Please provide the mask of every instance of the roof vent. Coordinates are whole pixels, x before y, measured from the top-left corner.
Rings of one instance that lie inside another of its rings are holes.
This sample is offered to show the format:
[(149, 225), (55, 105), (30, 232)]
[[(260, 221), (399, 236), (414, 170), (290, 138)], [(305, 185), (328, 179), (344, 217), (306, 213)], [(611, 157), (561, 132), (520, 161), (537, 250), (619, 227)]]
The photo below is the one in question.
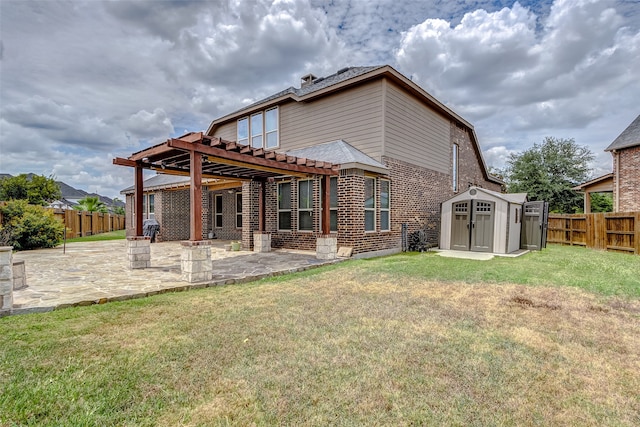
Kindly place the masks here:
[(311, 74), (307, 74), (301, 78), (301, 87), (303, 88), (311, 84), (313, 84), (314, 81), (317, 77), (315, 75)]
[(338, 70), (336, 74), (338, 74), (338, 75), (343, 73), (349, 70), (349, 67), (344, 67), (346, 68), (341, 68), (343, 69)]

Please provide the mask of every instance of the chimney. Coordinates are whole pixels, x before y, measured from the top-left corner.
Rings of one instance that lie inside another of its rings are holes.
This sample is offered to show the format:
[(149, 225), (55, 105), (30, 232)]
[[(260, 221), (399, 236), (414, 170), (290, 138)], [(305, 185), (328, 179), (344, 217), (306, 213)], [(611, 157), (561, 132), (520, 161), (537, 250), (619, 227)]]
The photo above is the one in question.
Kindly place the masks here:
[(311, 85), (315, 81), (317, 77), (315, 75), (311, 74), (307, 74), (301, 78), (301, 88), (307, 87), (307, 86)]

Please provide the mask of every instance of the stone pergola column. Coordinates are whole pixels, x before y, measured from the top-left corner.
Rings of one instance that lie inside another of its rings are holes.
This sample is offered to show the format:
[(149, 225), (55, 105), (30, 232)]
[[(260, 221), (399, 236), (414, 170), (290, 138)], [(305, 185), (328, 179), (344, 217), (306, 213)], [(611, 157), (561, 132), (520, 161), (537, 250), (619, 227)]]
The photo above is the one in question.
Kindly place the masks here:
[(211, 257), (211, 245), (209, 241), (184, 241), (180, 243), (182, 247), (181, 258), (181, 279), (190, 283), (196, 282), (209, 281), (212, 279), (213, 264)]
[(13, 304), (13, 278), (12, 251), (13, 247), (9, 246), (1, 246), (0, 249), (0, 315), (7, 314), (11, 312)]

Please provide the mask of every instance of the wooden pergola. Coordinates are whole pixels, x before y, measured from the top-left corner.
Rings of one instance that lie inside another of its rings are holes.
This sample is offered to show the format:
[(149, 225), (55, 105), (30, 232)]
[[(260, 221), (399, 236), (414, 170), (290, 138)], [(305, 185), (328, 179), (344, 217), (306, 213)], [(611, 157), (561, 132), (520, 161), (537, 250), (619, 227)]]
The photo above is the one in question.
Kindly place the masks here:
[[(265, 218), (264, 182), (279, 176), (293, 176), (300, 177), (323, 176), (322, 214), (321, 225), (323, 234), (329, 234), (330, 227), (329, 188), (329, 178), (338, 174), (338, 166), (330, 163), (308, 159), (239, 144), (214, 137), (204, 136), (202, 132), (185, 135), (148, 148), (133, 154), (127, 158), (114, 158), (113, 164), (135, 168), (134, 202), (136, 207), (143, 206), (143, 169), (149, 169), (163, 173), (190, 177), (190, 241), (202, 241), (202, 185), (203, 179), (215, 182), (216, 187), (235, 186), (238, 182), (253, 181), (261, 183), (258, 200), (258, 210), (259, 214), (258, 231), (264, 231)], [(143, 229), (143, 212), (137, 207), (135, 213), (135, 235), (141, 237)]]

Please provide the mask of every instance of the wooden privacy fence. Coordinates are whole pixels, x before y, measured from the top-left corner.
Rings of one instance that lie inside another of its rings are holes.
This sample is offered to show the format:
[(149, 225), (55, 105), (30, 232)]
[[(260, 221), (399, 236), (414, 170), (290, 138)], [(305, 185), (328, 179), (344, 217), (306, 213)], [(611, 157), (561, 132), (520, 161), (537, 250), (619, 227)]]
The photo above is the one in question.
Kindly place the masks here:
[(554, 243), (585, 246), (591, 248), (630, 253), (640, 254), (640, 212), (623, 212), (619, 213), (564, 214), (549, 214), (547, 239), (547, 243)]
[(67, 238), (82, 237), (112, 231), (121, 230), (125, 228), (125, 216), (105, 213), (77, 211), (78, 210), (71, 210), (53, 209), (49, 208), (54, 214), (54, 216), (64, 223), (67, 229)]

